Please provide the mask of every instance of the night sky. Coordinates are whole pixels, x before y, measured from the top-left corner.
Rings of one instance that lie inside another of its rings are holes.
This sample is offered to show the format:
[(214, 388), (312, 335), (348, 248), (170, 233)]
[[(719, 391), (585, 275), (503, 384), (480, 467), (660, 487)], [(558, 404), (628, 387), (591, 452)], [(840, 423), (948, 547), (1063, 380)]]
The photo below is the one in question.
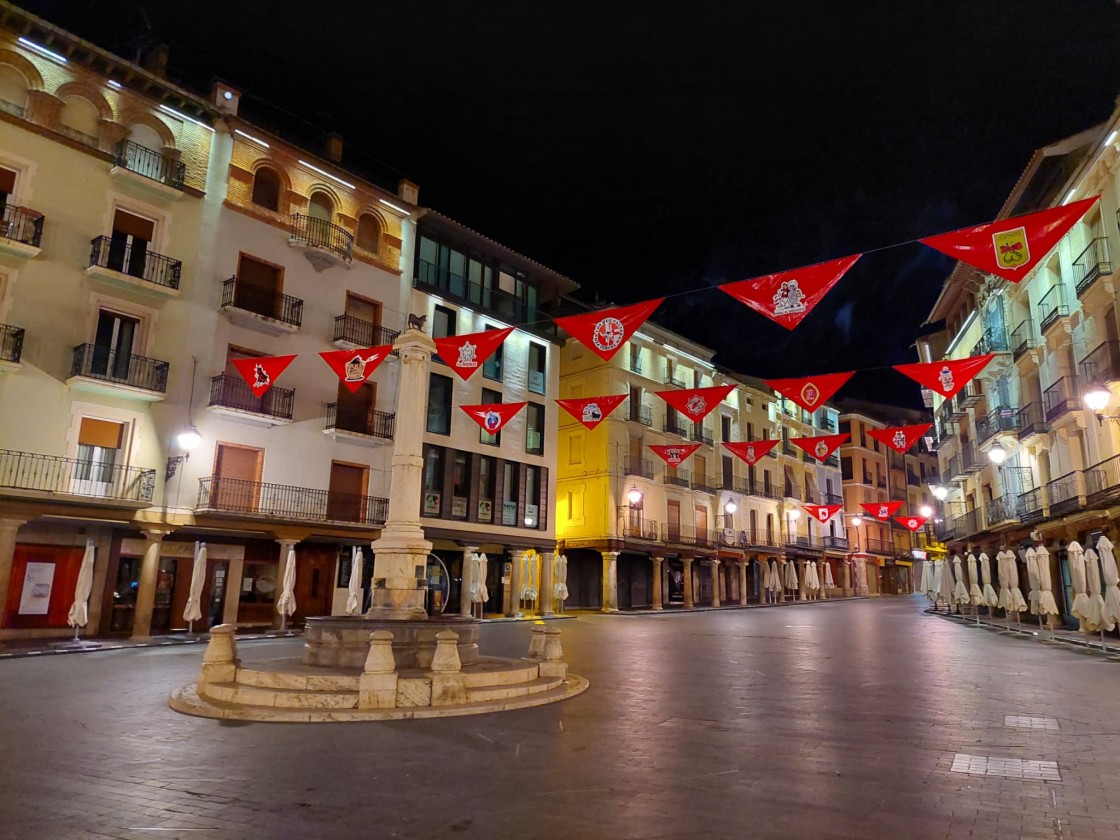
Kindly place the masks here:
[[(37, 0), (23, 6), (127, 58), (145, 41), (171, 45), (169, 77), (205, 91), (216, 76), (246, 91), (243, 111), (286, 109), (345, 137), (351, 159), (366, 166), (382, 161), (420, 184), (422, 202), (579, 281), (585, 293), (621, 304), (786, 269), (988, 220), (997, 213), (1034, 149), (1106, 120), (1120, 91), (1120, 6), (1107, 0), (977, 0), (660, 4), (321, 2)], [(792, 334), (714, 290), (665, 303), (655, 319), (719, 350), (718, 362), (747, 373), (773, 378), (914, 361), (912, 344), (952, 263), (917, 244), (865, 257)], [(914, 403), (918, 389), (894, 373), (859, 376), (842, 392)]]

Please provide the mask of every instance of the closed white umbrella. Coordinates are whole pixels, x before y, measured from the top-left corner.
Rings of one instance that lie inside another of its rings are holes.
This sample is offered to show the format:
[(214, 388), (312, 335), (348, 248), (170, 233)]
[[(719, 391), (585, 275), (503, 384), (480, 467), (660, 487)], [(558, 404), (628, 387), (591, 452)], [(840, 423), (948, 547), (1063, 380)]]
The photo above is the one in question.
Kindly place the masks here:
[(1013, 611), (1017, 613), (1022, 612), (1027, 610), (1027, 604), (1020, 590), (1017, 564), (1015, 554), (1010, 551), (1006, 551), (1006, 567), (1008, 571), (1011, 598), (1013, 605)]
[(769, 566), (765, 561), (759, 561), (760, 583), (760, 587), (763, 592), (767, 591), (771, 589), (771, 575)]
[(1114, 545), (1103, 535), (1098, 542), (1097, 549), (1101, 561), (1103, 582), (1105, 586), (1105, 608), (1104, 615), (1105, 619), (1113, 624), (1120, 624), (1120, 573), (1113, 552)]
[(928, 599), (932, 584), (931, 567), (931, 562), (928, 560), (922, 562), (922, 570), (920, 582), (920, 590)]
[(206, 579), (207, 549), (205, 542), (196, 542), (194, 559), (188, 597), (184, 610), (183, 617), (188, 623), (188, 632), (193, 632), (193, 623), (202, 619), (201, 603), (202, 593)]
[(1040, 603), (1041, 599), (1040, 583), (1037, 556), (1034, 547), (1026, 549), (1024, 555), (1028, 580), (1030, 588), (1028, 598), (1031, 614), (1039, 615), (1041, 607)]
[(797, 590), (799, 585), (799, 581), (796, 569), (796, 565), (794, 561), (787, 561), (786, 568), (786, 588), (792, 590)]
[(984, 603), (983, 593), (980, 585), (979, 568), (978, 561), (975, 555), (970, 552), (967, 556), (966, 560), (968, 576), (971, 582), (969, 593), (971, 605), (979, 606)]
[(1076, 541), (1071, 541), (1067, 547), (1071, 584), (1074, 595), (1070, 610), (1071, 614), (1084, 622), (1089, 618), (1089, 600), (1087, 591), (1086, 567), (1083, 547)]
[(554, 583), (553, 583), (555, 598), (562, 603), (569, 597), (569, 591), (566, 583), (567, 573), (567, 557), (562, 554), (556, 559), (554, 571)]
[(967, 605), (969, 602), (969, 592), (965, 585), (961, 559), (958, 555), (954, 555), (952, 559), (952, 568), (954, 580), (953, 599), (953, 603), (960, 605)]
[(1086, 628), (1092, 631), (1112, 630), (1115, 625), (1107, 626), (1104, 616), (1105, 603), (1101, 593), (1102, 589), (1099, 562), (1099, 558), (1094, 548), (1089, 548), (1084, 552), (1088, 597), (1088, 615), (1085, 622)]
[(535, 551), (531, 552), (527, 551), (522, 554), (521, 561), (521, 582), (520, 601), (536, 601), (538, 594), (539, 563), (538, 565), (539, 556)]
[(808, 563), (806, 567), (806, 589), (811, 592), (817, 592), (820, 588), (819, 572), (818, 570), (817, 561), (813, 560)]
[(831, 569), (831, 564), (827, 560), (823, 562), (824, 572), (824, 577), (823, 588), (827, 593), (836, 588)]
[(74, 641), (78, 640), (80, 628), (86, 627), (88, 620), (88, 602), (92, 589), (93, 580), (95, 548), (93, 540), (88, 539), (76, 584), (74, 601), (69, 611), (67, 620), (69, 625), (75, 628)]
[(1036, 550), (1036, 559), (1038, 567), (1040, 596), (1040, 614), (1046, 614), (1059, 615), (1059, 610), (1052, 591), (1052, 580), (1050, 570), (1050, 560), (1049, 553), (1044, 546), (1039, 546)]
[(296, 576), (296, 557), (294, 548), (289, 548), (283, 579), (283, 588), (281, 596), (277, 603), (276, 608), (282, 619), (281, 629), (286, 628), (286, 619), (295, 612), (297, 607), (294, 592)]
[(783, 585), (778, 565), (776, 560), (771, 560), (769, 566), (770, 582), (771, 584), (770, 589), (775, 594), (781, 591)]
[(361, 611), (362, 599), (363, 554), (361, 548), (357, 547), (354, 551), (352, 560), (351, 569), (348, 585), (348, 594), (346, 606), (347, 615), (355, 616)]
[[(486, 553), (472, 555), (474, 566), (470, 591), (472, 603), (481, 604), (488, 602), (489, 596), (486, 584), (487, 566), (488, 561)], [(564, 590), (566, 595), (566, 559), (561, 555), (562, 562), (557, 566), (557, 587), (564, 585)]]
[(944, 561), (939, 558), (933, 562), (933, 571), (931, 575), (931, 581), (932, 591), (927, 594), (935, 605), (941, 595), (942, 586), (944, 571)]
[(983, 599), (982, 603), (990, 608), (998, 606), (998, 597), (992, 585), (990, 562), (988, 555), (983, 552), (980, 554), (979, 561), (981, 570), (982, 590)]
[(941, 587), (939, 593), (940, 598), (948, 605), (954, 604), (954, 585), (952, 573), (952, 568), (950, 562), (946, 560), (941, 560)]

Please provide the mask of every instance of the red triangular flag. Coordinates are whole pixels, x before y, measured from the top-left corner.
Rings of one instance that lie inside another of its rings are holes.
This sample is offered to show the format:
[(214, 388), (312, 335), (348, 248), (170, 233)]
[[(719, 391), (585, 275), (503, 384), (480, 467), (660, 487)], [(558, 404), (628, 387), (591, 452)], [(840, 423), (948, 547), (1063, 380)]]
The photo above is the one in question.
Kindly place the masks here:
[(822, 524), (826, 523), (838, 512), (843, 509), (843, 504), (823, 505), (818, 505), (806, 504), (804, 507), (814, 519)]
[(669, 465), (675, 468), (679, 466), (694, 452), (700, 447), (701, 443), (691, 443), (693, 444), (673, 445), (648, 445), (652, 450)]
[(932, 427), (932, 423), (886, 428), (881, 430), (867, 429), (867, 434), (900, 453), (904, 453), (910, 449), (924, 433)]
[(861, 508), (871, 516), (882, 521), (887, 521), (902, 507), (903, 501), (887, 501), (889, 502), (865, 503), (860, 503)]
[(464, 335), (450, 336), (434, 339), (440, 359), (450, 367), (464, 380), (469, 379), (485, 362), (512, 331), (513, 327), (504, 328)]
[(981, 270), (1017, 283), (1026, 277), (1101, 196), (1094, 197), (1041, 211), (920, 239), (922, 243)]
[(629, 306), (612, 308), (574, 316), (568, 316), (555, 319), (555, 323), (606, 361), (610, 360), (618, 350), (649, 317), (665, 298), (658, 298)]
[(232, 363), (248, 385), (256, 397), (260, 397), (269, 390), (276, 380), (296, 357), (296, 355), (286, 355), (284, 356), (260, 357), (232, 360)]
[(911, 531), (916, 532), (924, 525), (927, 520), (927, 517), (915, 516), (909, 516), (907, 517), (895, 517), (895, 520)]
[(771, 440), (736, 442), (724, 442), (723, 446), (751, 466), (756, 465), (758, 461), (770, 452), (780, 440), (776, 438)]
[(671, 406), (695, 422), (700, 422), (735, 388), (734, 384), (713, 387), (654, 392)]
[(848, 441), (850, 433), (842, 433), (833, 435), (799, 438), (790, 438), (790, 443), (794, 444), (821, 462), (825, 461), (839, 446)]
[(336, 374), (342, 382), (352, 393), (356, 393), (393, 349), (392, 344), (376, 347), (320, 352), (320, 355)]
[(556, 403), (589, 430), (593, 430), (616, 408), (629, 396), (625, 394), (583, 398), (577, 399), (555, 399)]
[(496, 434), (523, 408), (527, 405), (526, 401), (515, 403), (490, 404), (482, 405), (465, 405), (461, 407), (481, 428), (490, 434)]
[(790, 330), (796, 327), (862, 255), (857, 254), (845, 258), (722, 285), (718, 288), (765, 316)]
[(971, 381), (994, 357), (994, 353), (982, 356), (972, 357), (958, 360), (894, 365), (895, 369), (922, 385), (935, 391), (947, 399), (953, 397)]
[(843, 373), (837, 373), (798, 378), (765, 380), (768, 386), (808, 411), (812, 411), (819, 407), (829, 399), (854, 375), (854, 371)]

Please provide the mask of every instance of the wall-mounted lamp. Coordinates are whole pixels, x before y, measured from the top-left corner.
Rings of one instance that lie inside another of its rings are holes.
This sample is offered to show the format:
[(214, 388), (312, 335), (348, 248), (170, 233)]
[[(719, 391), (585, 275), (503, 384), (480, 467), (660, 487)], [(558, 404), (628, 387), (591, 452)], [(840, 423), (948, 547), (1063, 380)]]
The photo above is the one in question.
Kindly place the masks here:
[(852, 526), (857, 528), (862, 525), (863, 521), (863, 517), (859, 515), (853, 515), (850, 520)]
[(919, 510), (920, 515), (927, 520), (932, 517), (933, 513), (933, 508), (928, 505), (922, 505)]
[(1008, 456), (1008, 452), (998, 441), (987, 453), (988, 458), (994, 465), (999, 466), (1005, 462)]
[(188, 424), (176, 435), (176, 444), (183, 454), (175, 456), (170, 456), (167, 460), (165, 476), (165, 481), (170, 481), (175, 475), (180, 466), (188, 460), (192, 451), (201, 443), (202, 436), (193, 424)]
[(1105, 415), (1104, 412), (1111, 400), (1111, 393), (1109, 389), (1099, 384), (1094, 384), (1082, 396), (1083, 404), (1096, 415), (1099, 424), (1103, 425), (1105, 419), (1120, 422), (1120, 416), (1114, 415)]
[(733, 498), (730, 498), (724, 506), (725, 513), (730, 515), (734, 514), (737, 510), (737, 504)]
[(620, 518), (626, 510), (642, 510), (644, 495), (640, 489), (632, 485), (626, 495), (626, 504), (619, 505), (617, 509), (617, 514)]
[(935, 484), (931, 484), (930, 487), (931, 492), (937, 501), (944, 501), (948, 495), (948, 488), (942, 485)]

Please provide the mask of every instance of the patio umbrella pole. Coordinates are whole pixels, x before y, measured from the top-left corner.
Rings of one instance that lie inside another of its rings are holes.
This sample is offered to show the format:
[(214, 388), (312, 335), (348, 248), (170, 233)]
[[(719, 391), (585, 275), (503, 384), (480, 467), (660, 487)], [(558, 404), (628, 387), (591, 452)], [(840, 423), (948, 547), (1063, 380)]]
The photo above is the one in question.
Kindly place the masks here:
[(188, 622), (188, 634), (193, 634), (193, 620), (192, 620)]

